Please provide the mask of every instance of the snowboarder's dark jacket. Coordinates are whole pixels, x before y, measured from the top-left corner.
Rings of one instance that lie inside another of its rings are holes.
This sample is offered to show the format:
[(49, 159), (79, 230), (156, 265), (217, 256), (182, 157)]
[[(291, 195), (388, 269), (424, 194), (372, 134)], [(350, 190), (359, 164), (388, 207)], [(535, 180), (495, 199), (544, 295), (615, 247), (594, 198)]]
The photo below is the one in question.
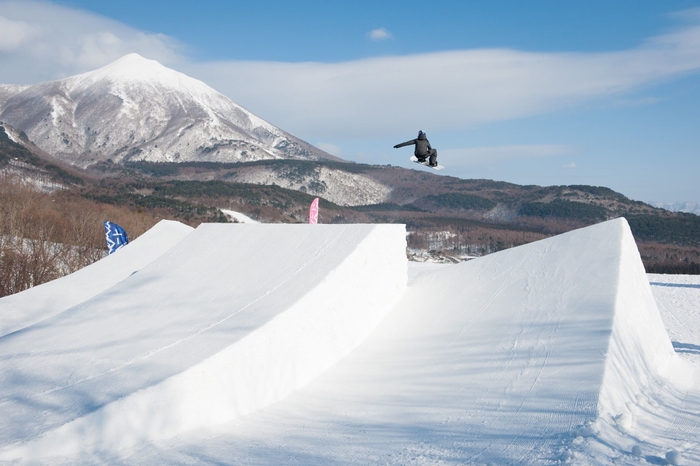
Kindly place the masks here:
[(409, 145), (415, 145), (414, 155), (420, 159), (424, 159), (428, 157), (432, 148), (429, 142), (425, 133), (422, 132), (418, 134), (418, 138), (395, 145), (394, 148), (397, 148)]

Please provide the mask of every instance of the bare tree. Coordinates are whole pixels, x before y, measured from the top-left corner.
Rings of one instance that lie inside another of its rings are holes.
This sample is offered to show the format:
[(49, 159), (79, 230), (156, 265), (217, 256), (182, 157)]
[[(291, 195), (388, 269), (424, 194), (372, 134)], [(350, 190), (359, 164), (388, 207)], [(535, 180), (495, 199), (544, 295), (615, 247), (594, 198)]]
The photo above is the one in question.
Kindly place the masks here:
[(103, 220), (113, 220), (123, 226), (133, 240), (154, 225), (158, 221), (153, 217), (121, 207), (98, 204), (68, 192), (57, 192), (51, 195), (35, 191), (10, 178), (0, 179), (0, 296), (16, 293), (75, 271), (98, 260), (106, 255)]

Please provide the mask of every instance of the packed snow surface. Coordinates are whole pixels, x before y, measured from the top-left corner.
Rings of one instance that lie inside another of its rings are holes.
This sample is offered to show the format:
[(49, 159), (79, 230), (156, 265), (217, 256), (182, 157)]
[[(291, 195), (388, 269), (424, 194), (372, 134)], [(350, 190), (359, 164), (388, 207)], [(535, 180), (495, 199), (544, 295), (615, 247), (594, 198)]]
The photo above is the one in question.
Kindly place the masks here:
[(236, 211), (224, 209), (220, 209), (224, 214), (239, 223), (259, 223), (259, 222), (251, 218), (246, 215)]
[(646, 276), (627, 222), (619, 219), (451, 266), (413, 265), (406, 274), (404, 231), (396, 226), (269, 225), (203, 225), (148, 266), (103, 293), (40, 323), (0, 339), (0, 365), (2, 459), (53, 464), (509, 464), (700, 464), (700, 367), (686, 356), (700, 348), (698, 334), (700, 297), (692, 297), (700, 282), (672, 277)]
[(682, 357), (700, 366), (700, 275), (673, 275), (649, 274), (649, 279), (663, 319), (676, 352)]
[(403, 225), (317, 225), (203, 224), (155, 261), (108, 290), (46, 320), (0, 339), (0, 414), (4, 422), (0, 429), (0, 441), (3, 446), (30, 442), (6, 453), (6, 458), (30, 458), (80, 451), (116, 450), (235, 419), (276, 402), (319, 375), (362, 342), (395, 303), (406, 287), (405, 230)]

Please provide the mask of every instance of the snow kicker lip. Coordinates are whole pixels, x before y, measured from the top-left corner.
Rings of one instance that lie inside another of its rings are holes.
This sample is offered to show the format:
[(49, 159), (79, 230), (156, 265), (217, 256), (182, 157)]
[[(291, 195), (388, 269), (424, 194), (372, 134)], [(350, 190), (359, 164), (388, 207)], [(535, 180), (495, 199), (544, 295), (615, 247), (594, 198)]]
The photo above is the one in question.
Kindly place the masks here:
[[(43, 366), (45, 382), (14, 388), (0, 408), (17, 425), (39, 416), (40, 430), (51, 431), (20, 456), (50, 455), (81, 448), (118, 449), (144, 441), (173, 436), (191, 429), (228, 421), (274, 403), (319, 375), (358, 345), (374, 328), (402, 294), (406, 285), (405, 227), (401, 225), (234, 225), (204, 224), (170, 251), (129, 279), (23, 336), (25, 343), (14, 341), (0, 349), (5, 355), (29, 352), (30, 356), (15, 358), (4, 379), (23, 373), (28, 381)], [(33, 350), (29, 340), (42, 340), (38, 333), (57, 336), (55, 332), (72, 334), (71, 341), (54, 341)], [(56, 406), (54, 414), (32, 413), (40, 406)], [(91, 409), (83, 398), (88, 393), (94, 396)], [(31, 401), (22, 405), (6, 401), (19, 398)], [(39, 426), (16, 428), (26, 434)], [(13, 443), (6, 432), (4, 444)]]

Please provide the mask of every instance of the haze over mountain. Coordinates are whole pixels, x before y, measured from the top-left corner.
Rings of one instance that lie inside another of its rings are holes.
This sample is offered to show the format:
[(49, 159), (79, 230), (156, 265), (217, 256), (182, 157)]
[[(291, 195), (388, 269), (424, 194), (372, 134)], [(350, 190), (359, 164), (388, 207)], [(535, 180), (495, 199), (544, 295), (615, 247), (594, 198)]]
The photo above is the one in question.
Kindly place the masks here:
[(665, 202), (652, 202), (651, 204), (656, 207), (661, 208), (675, 212), (680, 212), (691, 213), (696, 215), (700, 215), (700, 202), (693, 202), (679, 201), (671, 203)]
[(161, 162), (205, 161), (233, 162), (272, 159), (339, 160), (261, 119), (202, 82), (165, 67), (156, 61), (146, 59), (137, 54), (129, 54), (100, 69), (60, 80), (28, 86), (0, 85), (0, 120), (24, 131), (40, 148), (61, 159), (83, 167), (109, 159), (118, 163), (134, 160)]

